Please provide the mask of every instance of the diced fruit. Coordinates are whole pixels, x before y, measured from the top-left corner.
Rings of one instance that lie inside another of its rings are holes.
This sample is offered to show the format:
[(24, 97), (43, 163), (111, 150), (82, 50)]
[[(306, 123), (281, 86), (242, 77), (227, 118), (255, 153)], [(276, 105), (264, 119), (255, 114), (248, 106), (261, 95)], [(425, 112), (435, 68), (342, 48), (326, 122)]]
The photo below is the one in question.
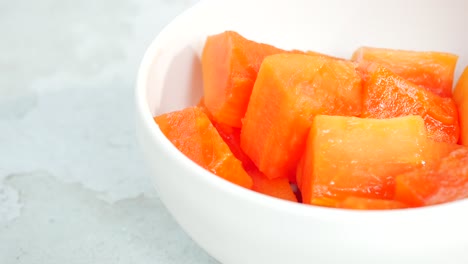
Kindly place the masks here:
[(446, 157), (448, 155), (453, 151), (459, 148), (461, 146), (460, 145), (453, 143), (439, 142), (431, 140), (428, 139), (428, 140), (425, 145), (424, 154), (423, 152), (423, 157), (425, 161), (425, 167), (434, 166), (438, 164), (442, 158)]
[(454, 54), (438, 52), (427, 52), (400, 50), (366, 47), (362, 47), (354, 52), (352, 59), (361, 62), (374, 62), (382, 65), (405, 79), (423, 87), (430, 91), (443, 97), (451, 97), (452, 93), (454, 73), (458, 57)]
[(458, 111), (453, 98), (443, 98), (425, 89), (406, 80), (380, 65), (373, 64), (368, 67), (368, 77), (364, 83), (363, 88), (363, 107), (361, 117), (378, 118), (386, 118), (399, 117), (409, 115), (419, 115), (423, 117), (428, 131), (428, 136), (436, 141), (441, 141), (451, 143), (457, 143), (459, 135)]
[(220, 34), (209, 36), (206, 41), (202, 56), (202, 71), (203, 75), (205, 103), (216, 122), (235, 127), (241, 127), (241, 120), (244, 116), (253, 86), (257, 76), (258, 71), (263, 60), (268, 55), (285, 52), (284, 50), (265, 44), (259, 43), (246, 39), (237, 33), (232, 31), (227, 31)]
[[(252, 179), (253, 183), (252, 190), (270, 196), (290, 201), (297, 202), (297, 198), (292, 189), (287, 178), (268, 179), (264, 174), (260, 172), (250, 159), (242, 150), (240, 146), (240, 129), (231, 127), (227, 125), (218, 123), (212, 120), (212, 123), (235, 157), (240, 160), (245, 170)], [(203, 112), (208, 112), (204, 104), (203, 98), (198, 105)], [(207, 117), (210, 117), (209, 113)]]
[(427, 139), (427, 135), (423, 120), (420, 116), (410, 116), (388, 119), (377, 119), (319, 115), (315, 118), (308, 137), (304, 159), (304, 167), (302, 171), (302, 186), (301, 190), (304, 203), (313, 204), (325, 197), (342, 200), (349, 196), (377, 199), (393, 199), (395, 185), (394, 176), (424, 165), (424, 149)]
[(440, 160), (436, 166), (429, 166), (396, 176), (396, 190), (395, 199), (414, 207), (438, 204), (457, 200), (459, 199), (468, 198), (468, 147), (462, 147), (460, 146), (453, 151), (448, 155)]
[(303, 172), (304, 162), (305, 160), (304, 155), (302, 155), (298, 163), (296, 170), (296, 178), (295, 176), (296, 183), (299, 189), (301, 189), (302, 184)]
[(240, 146), (240, 128), (236, 128), (230, 127), (226, 125), (214, 122), (213, 124), (223, 139), (229, 147), (236, 158), (242, 162), (244, 168), (248, 171), (256, 168), (255, 164), (251, 160), (243, 151)]
[(460, 130), (460, 136), (459, 143), (463, 145), (468, 146), (468, 67), (466, 67), (460, 78), (457, 83), (455, 88), (453, 97), (457, 105), (459, 114)]
[(375, 199), (364, 198), (352, 196), (349, 196), (344, 200), (338, 203), (336, 207), (348, 209), (369, 210), (376, 210), (395, 209), (399, 209), (408, 208), (408, 206), (401, 202), (393, 200)]
[(296, 54), (280, 54), (267, 57), (261, 66), (250, 100), (241, 131), (241, 147), (263, 173), (270, 179), (282, 177), (288, 177), (294, 182), (297, 164), (304, 150), (306, 138), (314, 116), (318, 114), (349, 115), (360, 115), (362, 106), (361, 97), (362, 84), (360, 76), (356, 73), (355, 64), (351, 62), (327, 58), (320, 56), (312, 56)]
[(160, 115), (154, 118), (163, 133), (174, 145), (178, 149), (189, 158), (200, 166), (225, 179), (231, 182), (247, 188), (252, 188), (252, 180), (243, 168), (241, 163), (233, 154), (210, 121), (206, 114), (199, 107), (190, 107), (182, 110)]
[(287, 178), (268, 179), (264, 174), (257, 170), (251, 170), (247, 173), (252, 177), (253, 183), (253, 190), (263, 194), (282, 199), (290, 201), (297, 202), (297, 199), (291, 187)]
[(252, 170), (257, 170), (257, 168), (250, 158), (245, 154), (240, 145), (240, 128), (231, 127), (227, 125), (216, 122), (211, 115), (206, 107), (204, 103), (204, 98), (202, 98), (197, 106), (206, 114), (211, 121), (213, 125), (216, 129), (221, 137), (228, 146), (231, 151), (236, 158), (240, 160), (245, 170), (248, 172)]
[(283, 50), (270, 45), (248, 40), (232, 30), (207, 37), (201, 60), (205, 94), (197, 106), (161, 115), (154, 118), (163, 133), (182, 153), (205, 169), (231, 182), (263, 194), (289, 201), (336, 208), (367, 210), (399, 209), (438, 204), (468, 198), (468, 66), (464, 71), (452, 93), (454, 72), (458, 57), (450, 53), (397, 50), (364, 47), (357, 50), (350, 61), (311, 51)]
[(333, 198), (327, 197), (315, 197), (317, 198), (312, 198), (312, 199), (309, 203), (309, 204), (326, 207), (338, 207), (340, 201)]

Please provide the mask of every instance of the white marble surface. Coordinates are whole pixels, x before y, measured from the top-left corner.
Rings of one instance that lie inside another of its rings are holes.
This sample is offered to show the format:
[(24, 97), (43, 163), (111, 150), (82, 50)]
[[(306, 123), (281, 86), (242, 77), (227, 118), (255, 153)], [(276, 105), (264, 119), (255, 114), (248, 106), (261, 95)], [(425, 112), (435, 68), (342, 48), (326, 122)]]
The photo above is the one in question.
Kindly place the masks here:
[(194, 0), (84, 0), (80, 1), (62, 0), (0, 0), (0, 260), (1, 264), (18, 263), (100, 263), (216, 263), (181, 230), (157, 198), (135, 140), (133, 92), (138, 65), (147, 45), (172, 18), (193, 4)]

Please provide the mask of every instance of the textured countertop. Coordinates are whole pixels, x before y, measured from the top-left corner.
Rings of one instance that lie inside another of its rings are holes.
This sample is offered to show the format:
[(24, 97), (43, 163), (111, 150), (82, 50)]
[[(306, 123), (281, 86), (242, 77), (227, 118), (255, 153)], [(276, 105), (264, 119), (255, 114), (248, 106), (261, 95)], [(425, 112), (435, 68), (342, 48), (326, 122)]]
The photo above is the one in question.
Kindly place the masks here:
[(80, 1), (46, 0), (42, 1), (24, 0), (12, 1), (0, 0), (0, 260), (1, 264), (18, 263), (100, 263), (212, 263), (216, 262), (194, 243), (180, 228), (160, 202), (152, 185), (134, 136), (134, 84), (139, 63), (148, 44), (172, 18), (193, 4), (194, 0), (86, 0)]

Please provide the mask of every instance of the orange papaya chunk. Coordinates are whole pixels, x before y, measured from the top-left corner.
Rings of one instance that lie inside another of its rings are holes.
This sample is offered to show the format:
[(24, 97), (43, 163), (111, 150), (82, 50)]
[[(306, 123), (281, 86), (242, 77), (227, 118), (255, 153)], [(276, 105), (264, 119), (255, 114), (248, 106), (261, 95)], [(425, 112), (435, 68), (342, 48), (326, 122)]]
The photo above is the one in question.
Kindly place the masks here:
[(309, 204), (316, 204), (328, 200), (322, 198), (329, 198), (339, 201), (343, 200), (349, 196), (355, 196), (373, 199), (393, 199), (395, 184), (394, 176), (424, 165), (424, 149), (427, 139), (427, 135), (423, 120), (420, 116), (410, 116), (388, 119), (378, 119), (351, 117), (317, 115), (314, 120), (307, 141), (302, 172), (301, 189), (303, 202)]
[(460, 136), (459, 143), (463, 145), (468, 146), (468, 67), (466, 67), (457, 83), (455, 88), (453, 97), (455, 101), (458, 108), (460, 127)]
[(364, 198), (360, 197), (350, 196), (345, 199), (337, 204), (338, 208), (350, 209), (365, 210), (378, 210), (397, 209), (401, 209), (408, 208), (408, 206), (401, 202), (393, 200), (375, 199)]
[(451, 143), (439, 142), (428, 140), (423, 156), (425, 161), (425, 163), (423, 167), (408, 172), (401, 175), (396, 176), (396, 184), (395, 199), (403, 202), (412, 207), (416, 207), (424, 205), (424, 197), (429, 196), (437, 190), (437, 181), (429, 181), (423, 177), (420, 177), (419, 174), (432, 173), (440, 164), (442, 159), (446, 157), (451, 153), (461, 147), (460, 145)]
[(314, 197), (316, 198), (312, 198), (310, 202), (307, 203), (310, 204), (325, 207), (334, 207), (336, 208), (340, 205), (339, 204), (341, 201), (334, 198), (326, 197)]
[(164, 135), (173, 143), (176, 148), (197, 164), (218, 176), (236, 184), (251, 189), (253, 184), (252, 180), (243, 168), (241, 163), (233, 154), (210, 121), (206, 114), (199, 107), (190, 107), (182, 110), (164, 114), (155, 117), (154, 120), (159, 126)]
[(425, 161), (425, 164), (424, 164), (426, 168), (433, 167), (440, 163), (440, 160), (448, 155), (455, 150), (461, 147), (460, 145), (453, 143), (441, 142), (435, 141), (428, 139), (425, 145), (424, 154), (423, 152), (423, 157)]
[[(264, 174), (259, 171), (247, 155), (242, 150), (240, 146), (240, 129), (228, 126), (228, 125), (218, 123), (215, 121), (211, 120), (213, 125), (216, 129), (235, 157), (241, 161), (243, 167), (252, 179), (253, 183), (252, 190), (270, 196), (294, 202), (297, 202), (297, 198), (292, 189), (287, 178), (268, 179)], [(198, 105), (203, 112), (208, 112), (205, 106), (202, 98)], [(207, 114), (209, 118), (211, 116)]]
[(423, 87), (436, 94), (443, 97), (451, 97), (452, 93), (454, 73), (458, 58), (458, 56), (449, 53), (435, 52), (426, 52), (402, 50), (389, 49), (369, 47), (361, 47), (354, 52), (352, 59), (359, 62), (373, 62), (378, 63), (405, 79)]
[(443, 98), (425, 89), (406, 80), (380, 65), (372, 64), (367, 68), (368, 72), (368, 78), (364, 81), (363, 90), (363, 107), (361, 117), (378, 118), (386, 118), (399, 117), (409, 115), (418, 115), (422, 116), (425, 122), (429, 137), (436, 141), (441, 141), (451, 143), (457, 143), (459, 135), (458, 111), (453, 98)]
[(264, 58), (269, 55), (285, 52), (284, 50), (277, 48), (273, 46), (248, 40), (237, 33), (232, 31), (226, 31), (216, 35), (209, 36), (206, 41), (202, 55), (202, 72), (204, 85), (203, 86), (205, 104), (216, 122), (228, 125), (232, 127), (241, 127), (241, 120), (244, 116), (259, 68)]
[(213, 125), (216, 129), (221, 137), (228, 146), (231, 151), (236, 158), (240, 160), (244, 168), (247, 172), (257, 169), (255, 165), (247, 155), (242, 151), (240, 144), (240, 128), (231, 127), (227, 125), (216, 122), (211, 115), (209, 111), (206, 107), (204, 103), (204, 98), (202, 98), (197, 106), (206, 114), (211, 121)]
[(267, 178), (264, 174), (257, 170), (251, 170), (247, 173), (252, 177), (253, 183), (253, 190), (260, 193), (270, 196), (289, 201), (296, 202), (298, 201), (289, 183), (288, 178), (281, 178), (271, 179)]
[(362, 90), (361, 79), (357, 73), (355, 64), (348, 61), (337, 60), (319, 56), (312, 56), (297, 54), (277, 54), (265, 58), (258, 75), (243, 122), (241, 133), (241, 147), (261, 171), (270, 179), (282, 177), (295, 178), (297, 164), (303, 152), (308, 132), (314, 116), (318, 114), (351, 115), (360, 115), (362, 106), (361, 97)]
[(301, 189), (303, 177), (303, 171), (305, 159), (304, 155), (302, 155), (299, 161), (296, 169), (295, 182), (297, 185), (299, 189)]
[(213, 124), (224, 141), (227, 144), (234, 155), (234, 156), (242, 162), (244, 169), (248, 170), (256, 167), (255, 166), (248, 156), (244, 153), (240, 146), (240, 128), (236, 128), (225, 125), (219, 123), (213, 122)]
[(468, 147), (457, 146), (446, 156), (439, 160), (438, 164), (421, 168), (396, 176), (396, 188), (395, 199), (414, 207), (433, 205), (468, 198)]

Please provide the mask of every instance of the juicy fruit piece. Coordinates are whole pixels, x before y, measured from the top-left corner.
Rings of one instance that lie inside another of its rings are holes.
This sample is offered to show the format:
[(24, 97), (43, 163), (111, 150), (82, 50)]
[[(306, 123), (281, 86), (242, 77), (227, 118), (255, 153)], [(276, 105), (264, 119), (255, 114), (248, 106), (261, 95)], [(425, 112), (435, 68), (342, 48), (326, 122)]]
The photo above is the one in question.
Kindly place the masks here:
[(298, 163), (296, 170), (295, 181), (297, 185), (297, 186), (300, 190), (302, 186), (303, 176), (303, 169), (305, 160), (304, 155), (302, 155)]
[(424, 152), (423, 157), (425, 161), (425, 166), (426, 168), (433, 167), (439, 163), (441, 159), (445, 157), (451, 153), (453, 151), (459, 148), (461, 146), (453, 143), (439, 142), (431, 140), (428, 140), (425, 145), (425, 149)]
[(335, 207), (335, 208), (339, 206), (340, 200), (328, 197), (319, 197), (317, 198), (312, 198), (309, 204), (325, 207)]
[(235, 128), (222, 124), (212, 121), (213, 124), (223, 140), (228, 146), (232, 152), (235, 157), (240, 160), (243, 166), (247, 171), (251, 170), (256, 169), (256, 167), (247, 155), (243, 151), (240, 146), (240, 128)]
[(255, 165), (250, 159), (242, 150), (240, 146), (240, 128), (233, 128), (226, 125), (214, 122), (213, 124), (216, 128), (220, 135), (229, 147), (236, 158), (240, 160), (245, 170), (252, 179), (253, 183), (252, 190), (270, 196), (290, 201), (297, 202), (297, 199), (291, 187), (287, 178), (268, 179), (265, 175), (258, 170)]
[(347, 209), (368, 210), (375, 210), (396, 209), (401, 209), (408, 208), (408, 206), (401, 202), (393, 200), (373, 199), (351, 196), (338, 203), (336, 207), (341, 208)]
[(288, 201), (297, 202), (297, 199), (291, 187), (287, 178), (268, 179), (264, 174), (257, 170), (251, 170), (247, 172), (252, 177), (253, 183), (253, 190), (260, 193), (281, 199), (288, 200)]
[(356, 71), (354, 63), (317, 56), (312, 56), (296, 54), (279, 54), (266, 57), (260, 69), (252, 93), (241, 131), (241, 147), (263, 173), (270, 179), (282, 177), (288, 177), (294, 182), (297, 164), (304, 150), (304, 144), (314, 116), (318, 114), (351, 115), (359, 115), (361, 111), (361, 79)]
[(466, 67), (457, 83), (455, 88), (453, 97), (455, 101), (458, 108), (460, 127), (460, 136), (459, 143), (463, 145), (468, 146), (468, 67)]
[(197, 105), (209, 118), (221, 137), (228, 146), (231, 151), (236, 158), (240, 160), (244, 168), (248, 172), (257, 169), (255, 165), (247, 155), (242, 151), (240, 144), (240, 129), (216, 122), (211, 115), (209, 111), (206, 107), (204, 103), (204, 98), (202, 98)]
[(319, 115), (315, 118), (308, 137), (304, 159), (304, 166), (302, 170), (302, 180), (301, 189), (303, 202), (309, 204), (316, 204), (326, 198), (331, 198), (339, 201), (351, 196), (376, 199), (392, 199), (394, 194), (394, 176), (423, 165), (424, 161), (424, 147), (427, 140), (427, 135), (423, 120), (420, 116), (410, 116), (388, 119), (378, 119)]
[[(240, 146), (240, 129), (231, 127), (227, 125), (211, 120), (212, 124), (216, 129), (235, 157), (241, 161), (243, 167), (252, 179), (253, 183), (252, 190), (270, 196), (294, 202), (297, 202), (297, 198), (292, 189), (287, 178), (269, 179), (262, 173), (259, 171), (250, 159), (242, 150)], [(202, 99), (197, 106), (211, 119), (210, 115), (204, 104), (204, 100)]]
[(204, 112), (199, 107), (190, 107), (182, 110), (160, 115), (154, 118), (163, 133), (174, 145), (178, 149), (189, 158), (200, 166), (225, 179), (231, 182), (247, 188), (252, 188), (252, 180), (243, 168), (241, 163), (232, 153)]
[(458, 58), (458, 56), (449, 53), (435, 52), (427, 52), (387, 49), (368, 47), (362, 47), (354, 52), (352, 59), (359, 62), (373, 62), (378, 63), (405, 79), (423, 87), (436, 94), (443, 97), (450, 97), (452, 93), (454, 73)]
[(368, 78), (364, 81), (363, 90), (363, 107), (361, 117), (378, 118), (386, 118), (399, 117), (409, 115), (419, 115), (423, 117), (428, 131), (428, 135), (432, 140), (453, 143), (458, 141), (459, 134), (458, 111), (453, 98), (444, 98), (430, 92), (425, 89), (406, 80), (380, 65), (372, 64), (367, 68), (368, 74)]
[(468, 147), (462, 147), (460, 146), (453, 151), (448, 155), (440, 160), (436, 166), (432, 166), (426, 167), (402, 174), (396, 177), (396, 190), (395, 199), (414, 207), (438, 204), (457, 200), (459, 199), (468, 198)]
[(250, 159), (242, 150), (240, 146), (240, 128), (233, 128), (226, 125), (213, 122), (213, 124), (236, 158), (240, 160), (245, 170), (252, 179), (253, 183), (252, 190), (270, 196), (290, 201), (297, 202), (297, 199), (291, 187), (287, 178), (268, 179), (265, 175), (258, 170), (255, 165)]
[(257, 73), (264, 58), (269, 55), (284, 52), (284, 50), (265, 44), (259, 43), (246, 39), (237, 33), (232, 31), (227, 31), (220, 34), (209, 36), (206, 41), (202, 56), (202, 71), (204, 84), (203, 88), (204, 90), (205, 104), (212, 115), (215, 121), (234, 127), (241, 127), (241, 120), (244, 116), (253, 86), (257, 76)]

